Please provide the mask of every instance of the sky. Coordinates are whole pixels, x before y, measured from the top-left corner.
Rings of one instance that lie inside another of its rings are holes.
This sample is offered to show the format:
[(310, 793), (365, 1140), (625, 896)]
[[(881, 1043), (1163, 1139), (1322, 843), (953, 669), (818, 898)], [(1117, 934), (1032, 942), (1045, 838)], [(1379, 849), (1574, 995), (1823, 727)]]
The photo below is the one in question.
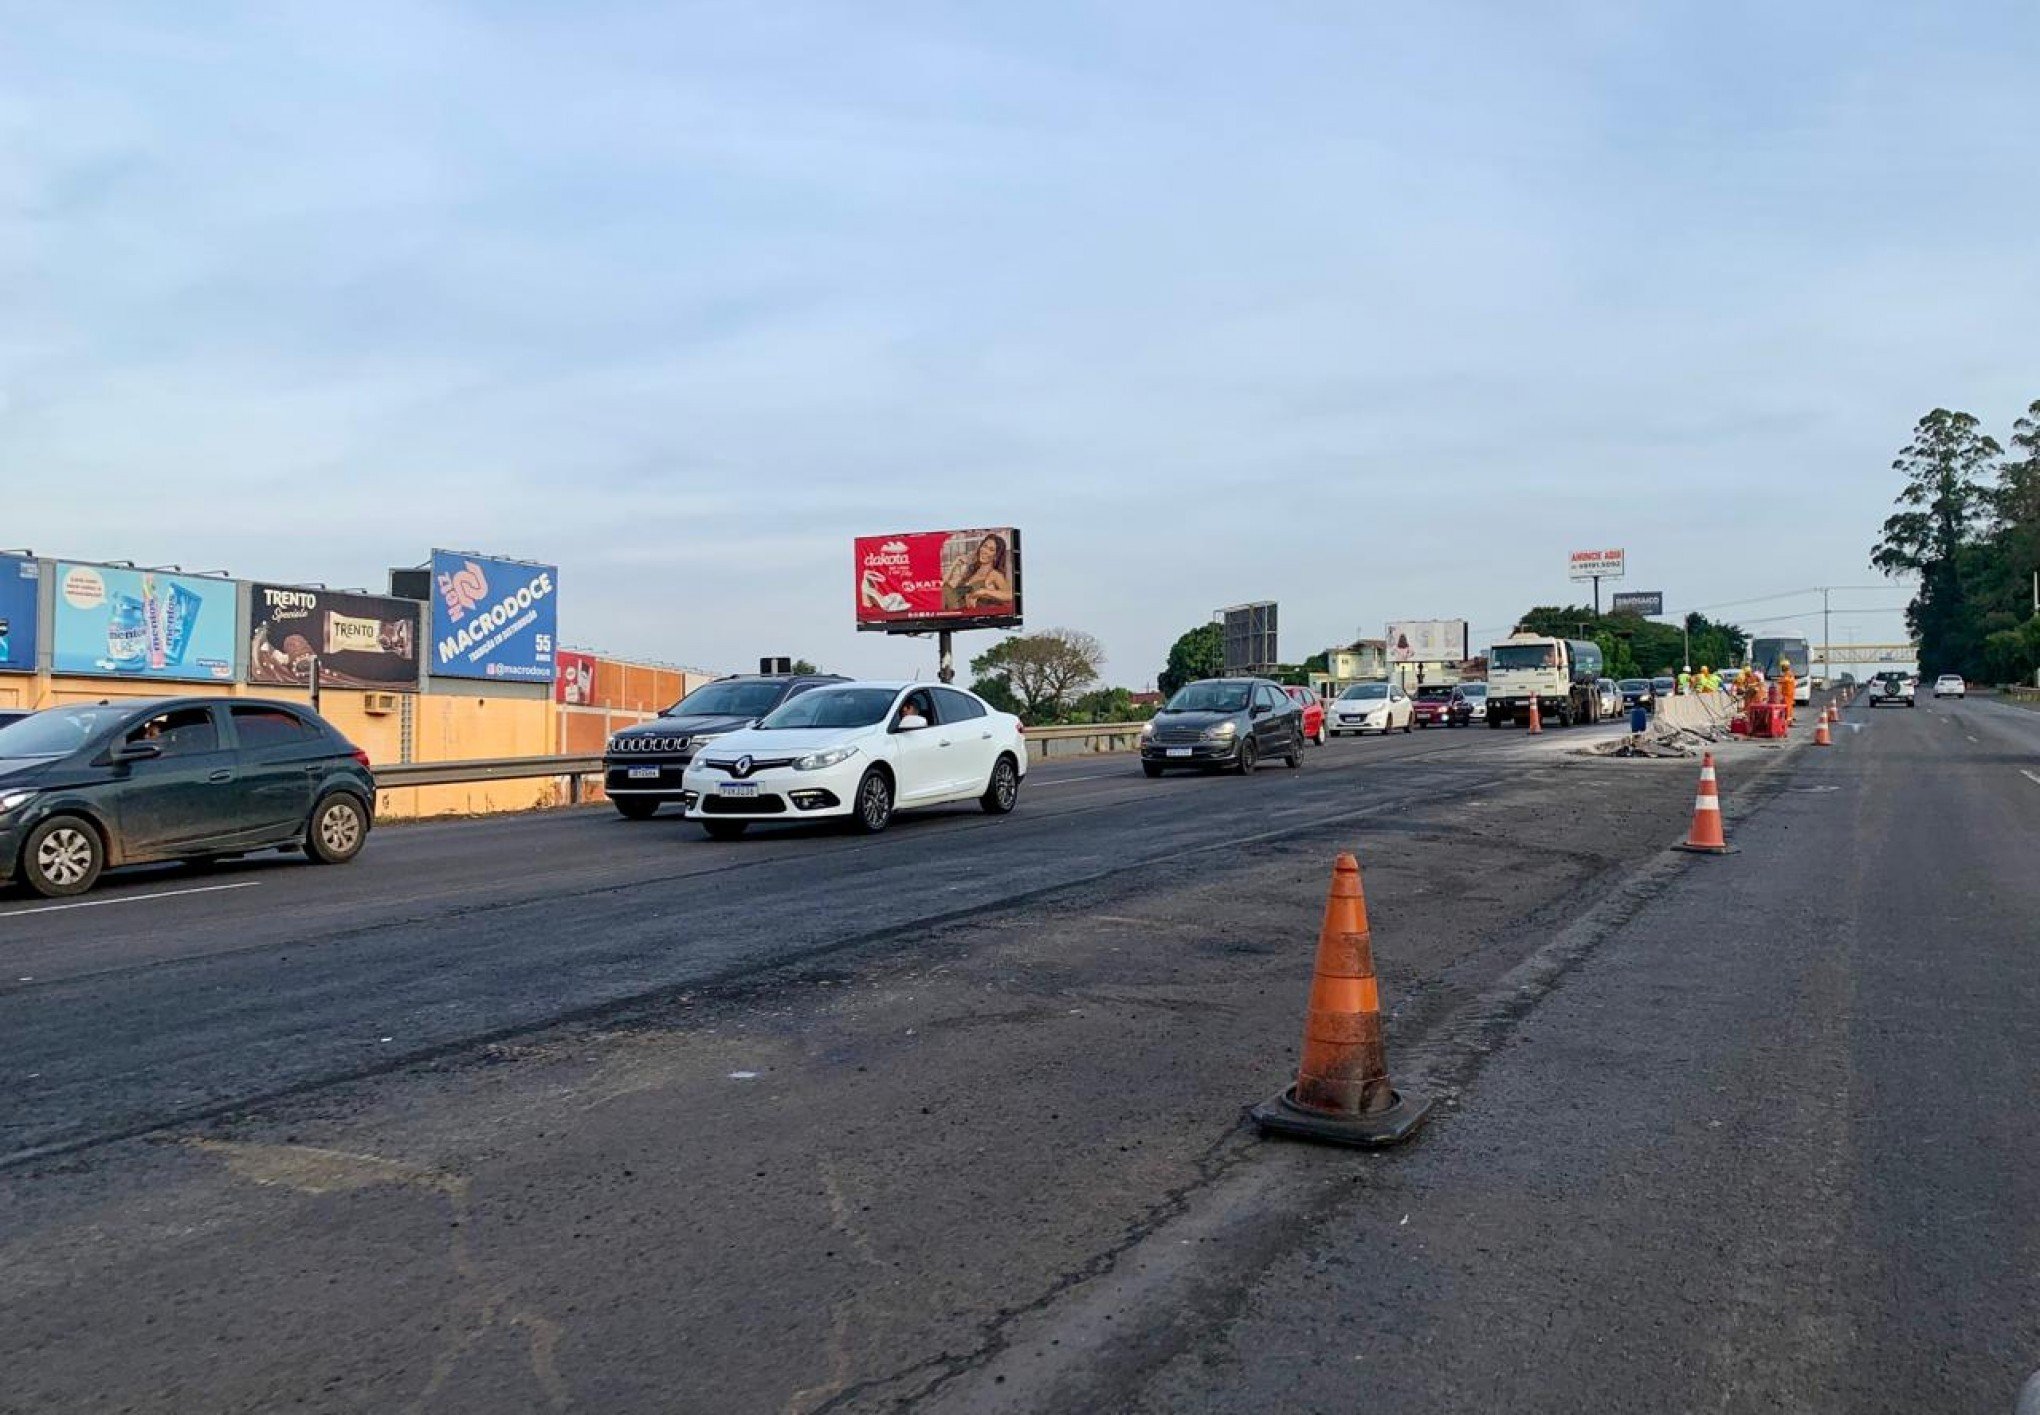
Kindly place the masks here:
[(853, 535), (1009, 523), (1025, 534), (1027, 626), (1087, 629), (1105, 644), (1109, 682), (1145, 687), (1177, 635), (1237, 601), (1277, 600), (1286, 659), (1415, 618), (1466, 618), (1488, 640), (1530, 605), (1571, 600), (1569, 550), (1626, 548), (1629, 590), (1663, 590), (1670, 611), (1714, 605), (1757, 631), (1818, 633), (1819, 585), (1838, 586), (1836, 641), (1899, 639), (1904, 596), (1866, 568), (1913, 421), (1936, 405), (1970, 409), (2000, 436), (2040, 391), (2040, 199), (2031, 146), (2040, 125), (2040, 9), (2028, 4), (1491, 3), (807, 4), (44, 4), (0, 2), (0, 547), (375, 589), (437, 545), (558, 564), (562, 642), (644, 659), (731, 670), (778, 653), (869, 676), (933, 672), (932, 642), (853, 632)]

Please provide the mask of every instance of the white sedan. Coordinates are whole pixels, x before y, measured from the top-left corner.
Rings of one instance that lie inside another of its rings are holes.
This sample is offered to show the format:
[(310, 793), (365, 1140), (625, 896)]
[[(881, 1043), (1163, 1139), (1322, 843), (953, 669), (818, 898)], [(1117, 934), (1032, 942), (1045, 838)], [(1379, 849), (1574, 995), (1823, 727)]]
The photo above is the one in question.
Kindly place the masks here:
[(1399, 727), (1407, 733), (1413, 729), (1414, 703), (1398, 683), (1386, 682), (1368, 682), (1351, 685), (1328, 707), (1327, 731), (1333, 736), (1348, 732), (1378, 731), (1385, 734)]
[(867, 834), (883, 830), (897, 810), (975, 800), (990, 814), (1012, 811), (1028, 766), (1023, 727), (1017, 717), (996, 710), (971, 693), (941, 685), (909, 683), (850, 683), (813, 689), (783, 704), (753, 727), (723, 736), (696, 756), (682, 779), (684, 812), (714, 839), (735, 839), (754, 823), (836, 818)]
[(1966, 698), (1966, 682), (1960, 675), (1946, 674), (1938, 677), (1933, 687), (1933, 695), (1936, 699), (1944, 697)]

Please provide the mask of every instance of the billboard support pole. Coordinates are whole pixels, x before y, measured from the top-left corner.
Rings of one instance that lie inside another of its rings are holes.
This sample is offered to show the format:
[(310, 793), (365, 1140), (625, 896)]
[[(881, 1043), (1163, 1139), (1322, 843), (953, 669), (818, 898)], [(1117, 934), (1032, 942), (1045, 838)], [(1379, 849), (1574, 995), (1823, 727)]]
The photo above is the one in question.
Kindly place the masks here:
[(955, 676), (953, 649), (953, 634), (951, 630), (943, 629), (938, 633), (938, 676), (940, 681), (945, 684), (953, 683)]
[(1601, 577), (1597, 575), (1592, 578), (1594, 594), (1594, 610), (1597, 618), (1601, 616)]
[(312, 656), (310, 663), (309, 683), (310, 687), (310, 706), (315, 713), (321, 711), (321, 660), (316, 656)]

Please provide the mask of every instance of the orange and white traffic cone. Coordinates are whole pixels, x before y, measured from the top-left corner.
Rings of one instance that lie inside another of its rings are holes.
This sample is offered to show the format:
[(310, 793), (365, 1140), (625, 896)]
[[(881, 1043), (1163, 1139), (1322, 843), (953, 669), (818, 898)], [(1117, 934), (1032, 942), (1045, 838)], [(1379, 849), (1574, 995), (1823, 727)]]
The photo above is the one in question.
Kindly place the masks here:
[(1371, 954), (1371, 937), (1357, 860), (1348, 852), (1337, 857), (1320, 937), (1296, 1083), (1247, 1112), (1260, 1131), (1351, 1146), (1384, 1147), (1407, 1139), (1426, 1119), (1431, 1102), (1397, 1092), (1388, 1078), (1381, 1027), (1378, 987)]
[(1731, 853), (1724, 836), (1714, 760), (1711, 752), (1704, 755), (1701, 774), (1689, 836), (1677, 848), (1693, 852), (1716, 854)]
[(1833, 744), (1828, 721), (1824, 716), (1818, 723), (1814, 740), (1814, 745), (1820, 747), (1829, 747)]
[(1541, 734), (1543, 731), (1538, 701), (1534, 695), (1529, 701), (1526, 733), (1533, 735)]

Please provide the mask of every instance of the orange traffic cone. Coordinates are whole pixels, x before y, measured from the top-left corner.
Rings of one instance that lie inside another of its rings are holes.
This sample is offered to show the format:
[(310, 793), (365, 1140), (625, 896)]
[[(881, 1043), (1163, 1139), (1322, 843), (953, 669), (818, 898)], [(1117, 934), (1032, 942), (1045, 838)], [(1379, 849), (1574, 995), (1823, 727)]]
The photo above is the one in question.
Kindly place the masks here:
[(1296, 1084), (1247, 1112), (1260, 1131), (1363, 1147), (1388, 1146), (1408, 1138), (1426, 1119), (1431, 1102), (1395, 1092), (1387, 1074), (1370, 934), (1358, 864), (1349, 852), (1337, 857), (1319, 943)]
[(1534, 735), (1542, 733), (1541, 716), (1537, 698), (1533, 695), (1528, 702), (1527, 733)]
[(1828, 721), (1824, 716), (1818, 723), (1813, 745), (1821, 747), (1829, 747), (1833, 745)]
[(1689, 851), (1716, 854), (1731, 853), (1723, 832), (1714, 761), (1711, 752), (1704, 755), (1697, 797), (1688, 839), (1677, 848)]

